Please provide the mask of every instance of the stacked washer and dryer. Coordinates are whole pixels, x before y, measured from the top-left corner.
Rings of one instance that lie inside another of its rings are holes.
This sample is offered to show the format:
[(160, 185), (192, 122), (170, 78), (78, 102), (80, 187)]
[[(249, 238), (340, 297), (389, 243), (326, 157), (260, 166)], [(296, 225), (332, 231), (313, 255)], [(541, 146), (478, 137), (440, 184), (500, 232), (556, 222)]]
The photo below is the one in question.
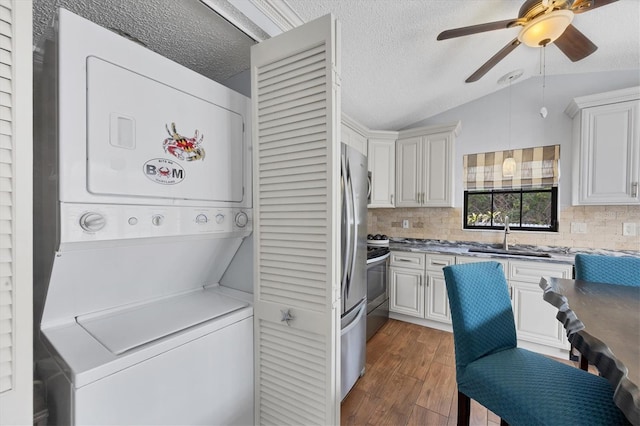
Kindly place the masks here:
[(253, 320), (252, 295), (218, 284), (244, 238), (252, 232), (250, 109), (249, 99), (111, 32), (65, 10), (60, 10), (55, 37), (48, 41), (43, 68), (41, 146), (37, 148), (35, 274), (42, 300), (35, 302), (41, 347), (36, 370), (46, 384), (50, 424), (253, 424)]

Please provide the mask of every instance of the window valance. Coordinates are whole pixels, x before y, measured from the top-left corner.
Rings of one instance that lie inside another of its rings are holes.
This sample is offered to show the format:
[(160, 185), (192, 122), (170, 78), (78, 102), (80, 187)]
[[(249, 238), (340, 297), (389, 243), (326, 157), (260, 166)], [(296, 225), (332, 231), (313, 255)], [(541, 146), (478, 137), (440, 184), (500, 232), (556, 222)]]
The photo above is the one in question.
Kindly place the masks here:
[[(560, 145), (546, 146), (485, 153), (463, 155), (464, 190), (472, 190), (506, 189), (548, 186), (558, 186), (559, 174)], [(510, 157), (514, 158), (517, 166), (512, 176), (504, 176), (503, 169), (504, 160)]]

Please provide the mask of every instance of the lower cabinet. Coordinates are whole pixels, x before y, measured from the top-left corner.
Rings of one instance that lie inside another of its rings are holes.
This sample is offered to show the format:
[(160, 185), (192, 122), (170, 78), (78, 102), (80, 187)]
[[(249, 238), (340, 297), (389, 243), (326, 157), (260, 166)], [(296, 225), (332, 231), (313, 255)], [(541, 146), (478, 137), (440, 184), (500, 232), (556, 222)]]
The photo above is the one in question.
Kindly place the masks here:
[(541, 262), (509, 261), (508, 279), (512, 290), (512, 302), (518, 340), (563, 349), (568, 349), (569, 345), (563, 325), (556, 318), (557, 308), (542, 299), (542, 291), (539, 285), (541, 276), (549, 277), (572, 278), (572, 265)]
[(391, 257), (390, 278), (390, 311), (425, 319), (451, 324), (451, 317), (442, 267), (455, 263), (455, 256), (431, 255), (420, 253), (393, 252)]
[(572, 265), (547, 262), (445, 255), (410, 252), (392, 252), (390, 267), (390, 312), (405, 315), (416, 319), (400, 318), (423, 325), (450, 331), (451, 317), (443, 271), (443, 267), (454, 264), (493, 261), (500, 263), (503, 267), (509, 287), (518, 339), (518, 345), (536, 351), (556, 356), (570, 348), (562, 325), (556, 318), (557, 309), (543, 299), (539, 283), (541, 276), (567, 278), (572, 276)]

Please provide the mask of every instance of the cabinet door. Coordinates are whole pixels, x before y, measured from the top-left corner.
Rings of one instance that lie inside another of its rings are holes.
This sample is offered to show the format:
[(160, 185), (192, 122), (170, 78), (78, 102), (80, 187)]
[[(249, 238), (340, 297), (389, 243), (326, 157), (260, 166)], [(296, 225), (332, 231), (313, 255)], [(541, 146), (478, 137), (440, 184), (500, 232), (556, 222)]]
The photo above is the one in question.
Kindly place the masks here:
[(546, 263), (542, 262), (509, 261), (509, 272), (510, 284), (513, 290), (512, 298), (517, 335), (519, 340), (542, 344), (563, 349), (569, 349), (565, 338), (563, 325), (556, 319), (557, 309), (543, 299), (543, 292), (539, 286), (539, 281), (542, 276), (565, 278), (571, 278), (572, 270), (572, 265)]
[(430, 207), (453, 207), (453, 151), (452, 134), (449, 132), (430, 135), (424, 137), (422, 152), (423, 157), (422, 176), (422, 205)]
[(640, 196), (638, 188), (640, 161), (640, 100), (629, 101), (587, 108), (581, 111), (581, 123), (579, 145), (580, 160), (578, 177), (574, 183), (574, 204), (595, 205), (618, 204), (640, 204)]
[(426, 275), (427, 281), (426, 285), (425, 310), (425, 318), (446, 323), (451, 324), (451, 317), (446, 286), (444, 275), (442, 268), (456, 263), (454, 256), (440, 255), (427, 255), (425, 260), (426, 266)]
[(415, 270), (396, 268), (391, 267), (390, 270), (390, 311), (418, 317), (422, 318), (424, 315), (424, 299), (423, 272), (419, 270)]
[(369, 139), (368, 146), (368, 166), (371, 173), (370, 190), (370, 202), (368, 206), (372, 208), (387, 207), (394, 207), (395, 177), (395, 156), (396, 152), (395, 144), (395, 140), (381, 139)]
[(414, 138), (398, 139), (396, 146), (396, 207), (417, 207), (421, 206), (422, 195), (423, 191), (421, 186), (422, 176), (422, 137), (412, 137)]
[(512, 298), (517, 335), (519, 340), (547, 345), (564, 349), (568, 349), (564, 335), (564, 329), (562, 324), (556, 319), (557, 309), (547, 302), (543, 300), (542, 291), (538, 284), (514, 281), (510, 281), (513, 291)]
[(451, 324), (451, 317), (446, 286), (443, 272), (427, 272), (427, 283), (425, 304), (426, 304), (425, 318)]

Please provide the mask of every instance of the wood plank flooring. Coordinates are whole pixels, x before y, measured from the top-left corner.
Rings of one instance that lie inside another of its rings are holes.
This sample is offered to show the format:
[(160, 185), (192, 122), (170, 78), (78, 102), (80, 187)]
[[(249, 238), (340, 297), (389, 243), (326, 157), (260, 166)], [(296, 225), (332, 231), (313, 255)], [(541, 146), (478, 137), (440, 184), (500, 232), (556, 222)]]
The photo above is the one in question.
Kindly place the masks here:
[[(367, 343), (365, 376), (361, 377), (341, 405), (341, 425), (371, 425), (418, 426), (455, 425), (457, 420), (457, 393), (455, 377), (455, 361), (453, 335), (450, 333), (390, 319)], [(472, 400), (470, 425), (495, 426), (500, 424), (499, 417)]]

